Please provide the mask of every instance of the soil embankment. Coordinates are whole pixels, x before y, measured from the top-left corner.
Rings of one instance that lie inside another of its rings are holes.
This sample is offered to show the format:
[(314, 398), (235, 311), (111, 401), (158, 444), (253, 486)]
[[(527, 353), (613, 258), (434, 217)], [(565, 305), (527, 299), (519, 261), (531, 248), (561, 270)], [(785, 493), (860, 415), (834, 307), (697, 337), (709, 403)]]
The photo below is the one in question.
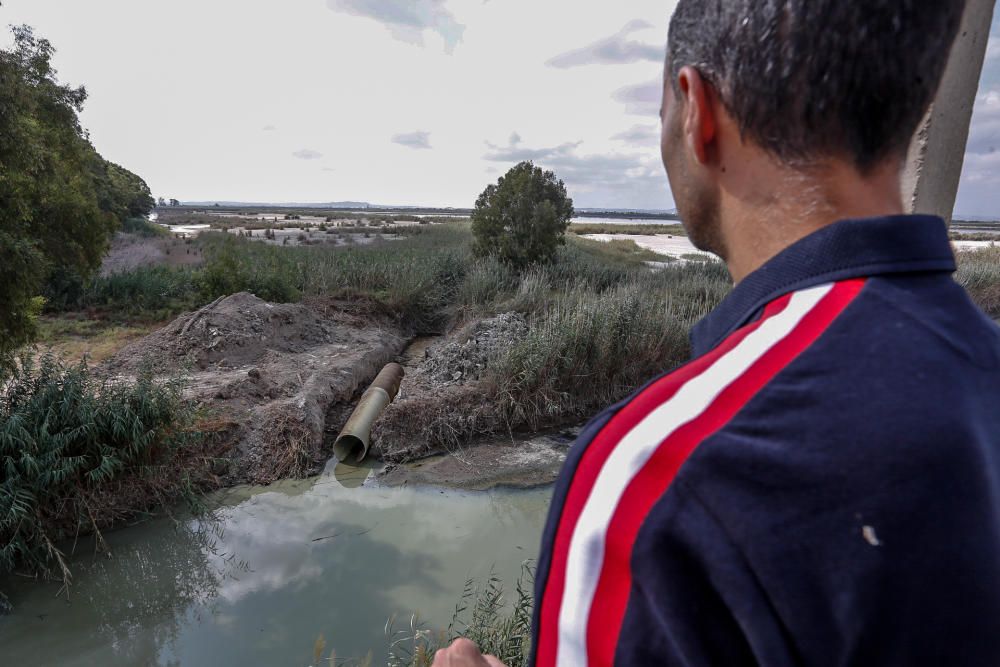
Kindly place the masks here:
[(492, 406), (488, 370), (529, 328), (519, 314), (507, 313), (474, 321), (446, 336), (416, 339), (412, 344), (394, 320), (369, 301), (313, 300), (297, 304), (274, 304), (244, 292), (220, 299), (125, 347), (101, 365), (106, 374), (132, 377), (147, 369), (160, 376), (185, 376), (188, 395), (203, 408), (202, 427), (212, 435), (211, 449), (227, 452), (218, 470), (225, 484), (267, 484), (280, 479), (317, 473), (332, 455), (332, 443), (362, 391), (386, 362), (399, 361), (406, 369), (400, 395), (374, 424), (372, 456), (387, 462), (376, 476), (385, 485), (434, 484), (473, 489), (507, 486), (526, 487), (552, 483), (563, 461), (574, 431), (519, 435), (508, 434)]
[(106, 362), (103, 369), (114, 375), (134, 375), (147, 368), (160, 375), (183, 374), (189, 378), (188, 394), (204, 407), (205, 426), (230, 447), (223, 477), (227, 483), (267, 484), (281, 478), (306, 475), (320, 468), (325, 457), (323, 446), (327, 414), (338, 404), (349, 403), (359, 389), (404, 348), (406, 340), (389, 319), (365, 303), (326, 300), (297, 304), (270, 304), (248, 293), (238, 293), (181, 316), (164, 328), (128, 346)]

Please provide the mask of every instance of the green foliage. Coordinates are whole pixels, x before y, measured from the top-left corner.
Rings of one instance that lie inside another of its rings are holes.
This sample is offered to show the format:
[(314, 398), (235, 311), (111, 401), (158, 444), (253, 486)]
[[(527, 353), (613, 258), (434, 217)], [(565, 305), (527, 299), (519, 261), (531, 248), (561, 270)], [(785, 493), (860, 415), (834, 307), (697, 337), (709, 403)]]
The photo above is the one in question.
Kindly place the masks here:
[(196, 483), (178, 463), (182, 458), (194, 456), (198, 441), (190, 429), (192, 411), (182, 399), (178, 382), (156, 383), (148, 375), (131, 384), (96, 379), (84, 364), (68, 367), (45, 355), (37, 365), (25, 355), (0, 395), (0, 546), (0, 573), (22, 567), (46, 575), (58, 574), (68, 583), (69, 571), (57, 542), (81, 533), (94, 531), (167, 503), (190, 492)]
[(145, 181), (135, 174), (116, 164), (104, 160), (94, 152), (93, 176), (97, 187), (100, 206), (102, 210), (112, 213), (118, 220), (123, 222), (130, 218), (140, 218), (149, 214), (156, 204)]
[(147, 189), (138, 177), (103, 160), (92, 147), (77, 118), (87, 95), (84, 89), (59, 84), (50, 63), (54, 50), (49, 41), (37, 38), (29, 27), (14, 27), (14, 48), (0, 51), (0, 305), (0, 370), (11, 366), (14, 351), (34, 336), (32, 319), (44, 281), (57, 270), (88, 276), (98, 267), (115, 228), (125, 214), (140, 214), (153, 205)]
[(216, 239), (205, 249), (206, 259), (205, 266), (195, 278), (203, 301), (211, 301), (219, 297), (242, 291), (249, 291), (266, 300), (278, 302), (288, 302), (298, 300), (300, 294), (296, 284), (296, 267), (284, 257), (266, 250), (264, 245), (226, 235)]
[(494, 184), (489, 185), (478, 198), (472, 215), (473, 249), (477, 256), (495, 255), (503, 261), (519, 268), (536, 263), (549, 263), (554, 260), (558, 247), (564, 243), (564, 235), (574, 212), (572, 199), (567, 196), (564, 184), (550, 171), (545, 171), (529, 162), (522, 162), (511, 169)]
[(132, 271), (112, 274), (95, 278), (87, 285), (78, 303), (86, 307), (105, 310), (124, 315), (140, 316), (149, 320), (165, 319), (182, 311), (196, 307), (200, 300), (197, 295), (196, 279), (197, 271), (187, 267), (177, 267), (156, 266), (138, 268)]
[(390, 641), (388, 667), (431, 667), (436, 651), (448, 645), (457, 638), (463, 637), (475, 642), (483, 654), (495, 656), (508, 667), (523, 667), (527, 665), (530, 651), (533, 598), (531, 591), (534, 572), (531, 564), (526, 562), (516, 583), (513, 599), (508, 600), (504, 591), (503, 582), (492, 572), (484, 584), (472, 579), (467, 580), (462, 594), (453, 614), (452, 622), (446, 631), (435, 633), (424, 627), (415, 616), (411, 616), (407, 629), (396, 629), (394, 617), (386, 623), (386, 640)]
[(150, 222), (143, 217), (129, 217), (122, 220), (121, 229), (122, 232), (148, 238), (157, 237), (170, 237), (170, 231), (165, 227)]

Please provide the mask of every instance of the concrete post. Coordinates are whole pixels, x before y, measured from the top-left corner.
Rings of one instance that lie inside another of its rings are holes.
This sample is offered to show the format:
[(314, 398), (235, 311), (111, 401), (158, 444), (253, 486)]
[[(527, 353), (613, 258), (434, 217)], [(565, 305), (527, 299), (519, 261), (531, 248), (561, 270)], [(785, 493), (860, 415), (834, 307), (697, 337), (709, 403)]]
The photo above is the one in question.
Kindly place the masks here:
[(950, 223), (959, 184), (969, 132), (970, 122), (975, 101), (994, 9), (994, 0), (967, 0), (966, 11), (936, 98), (910, 146), (903, 182), (904, 203), (911, 212), (929, 213), (941, 216)]

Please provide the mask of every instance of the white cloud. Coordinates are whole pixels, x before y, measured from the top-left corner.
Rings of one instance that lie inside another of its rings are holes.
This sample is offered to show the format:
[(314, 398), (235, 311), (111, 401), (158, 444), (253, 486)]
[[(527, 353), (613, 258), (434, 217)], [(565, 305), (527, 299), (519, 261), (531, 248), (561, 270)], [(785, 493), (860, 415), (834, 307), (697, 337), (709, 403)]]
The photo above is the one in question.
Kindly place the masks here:
[(988, 40), (986, 50), (986, 58), (987, 62), (993, 60), (1000, 60), (1000, 35), (992, 34)]
[(457, 22), (449, 10), (445, 8), (445, 0), (327, 0), (327, 6), (332, 10), (369, 18), (384, 24), (395, 38), (408, 43), (423, 45), (423, 36), (425, 31), (430, 30), (439, 34), (444, 41), (446, 52), (451, 53), (461, 40), (465, 30), (465, 26)]
[(964, 214), (973, 215), (1000, 215), (997, 209), (995, 194), (1000, 183), (1000, 90), (988, 90), (980, 93), (977, 97), (973, 112), (956, 206), (956, 217), (960, 217)]
[(671, 204), (668, 192), (666, 177), (655, 151), (622, 153), (614, 151), (581, 155), (578, 151), (583, 142), (575, 141), (549, 147), (527, 148), (519, 142), (503, 147), (490, 144), (484, 159), (495, 162), (512, 163), (529, 160), (541, 167), (551, 170), (565, 182), (578, 207), (618, 206), (625, 208), (636, 206), (627, 201), (642, 201), (645, 208), (668, 208)]
[(292, 153), (293, 156), (299, 159), (306, 160), (312, 160), (319, 159), (323, 157), (323, 153), (310, 149), (302, 149)]
[(970, 183), (979, 184), (1000, 185), (1000, 150), (984, 154), (966, 153), (963, 178)]
[(616, 34), (583, 47), (566, 52), (551, 58), (546, 64), (552, 67), (565, 68), (596, 64), (624, 64), (645, 61), (659, 62), (664, 58), (665, 50), (661, 47), (628, 39), (629, 35), (637, 31), (653, 28), (651, 24), (643, 20), (632, 20)]
[(1000, 90), (989, 90), (979, 94), (974, 107), (967, 147), (967, 153), (986, 154), (1000, 151)]
[(663, 83), (659, 78), (655, 80), (639, 84), (635, 84), (622, 87), (612, 93), (612, 98), (616, 101), (624, 104), (626, 113), (636, 115), (655, 116), (659, 114), (662, 101)]
[(630, 145), (648, 148), (658, 146), (660, 138), (660, 127), (653, 125), (634, 125), (629, 129), (614, 135), (611, 139)]
[(430, 133), (425, 131), (414, 131), (414, 132), (398, 134), (394, 135), (391, 140), (394, 143), (414, 149), (430, 149)]
[(268, 132), (277, 130), (276, 126), (270, 124), (266, 125), (262, 128), (262, 131)]

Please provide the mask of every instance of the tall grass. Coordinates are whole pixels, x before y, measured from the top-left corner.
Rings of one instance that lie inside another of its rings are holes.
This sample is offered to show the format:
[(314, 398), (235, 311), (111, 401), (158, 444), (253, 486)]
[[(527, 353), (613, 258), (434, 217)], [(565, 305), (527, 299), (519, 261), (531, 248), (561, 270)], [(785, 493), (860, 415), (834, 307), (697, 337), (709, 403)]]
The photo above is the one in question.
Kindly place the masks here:
[(178, 382), (154, 382), (150, 376), (140, 377), (133, 385), (95, 378), (84, 363), (67, 367), (48, 354), (36, 362), (26, 354), (0, 394), (0, 573), (20, 569), (69, 580), (70, 573), (60, 541), (104, 528), (184, 497), (194, 500), (194, 490), (207, 479), (208, 464), (199, 450), (199, 438), (192, 429), (193, 411), (182, 399)]
[(71, 304), (72, 309), (95, 309), (111, 311), (123, 315), (141, 316), (145, 319), (160, 320), (196, 306), (200, 301), (198, 289), (198, 271), (188, 267), (153, 266), (137, 268), (131, 271), (97, 277), (88, 283), (77, 301)]
[(966, 251), (958, 253), (958, 270), (956, 274), (956, 280), (966, 288), (972, 298), (986, 313), (995, 318), (1000, 317), (1000, 246), (992, 246), (972, 251)]
[(509, 426), (535, 428), (591, 415), (595, 410), (620, 399), (659, 372), (666, 371), (689, 357), (688, 332), (693, 324), (713, 308), (728, 290), (728, 277), (720, 264), (672, 267), (659, 272), (645, 274), (599, 292), (590, 289), (585, 281), (560, 293), (533, 315), (528, 335), (503, 353), (491, 366), (490, 376), (497, 392), (496, 400)]
[[(447, 646), (457, 638), (463, 637), (476, 643), (483, 654), (496, 656), (508, 667), (523, 667), (527, 666), (531, 644), (531, 622), (533, 605), (532, 584), (534, 573), (531, 561), (524, 563), (512, 596), (508, 598), (502, 580), (493, 573), (483, 582), (471, 578), (467, 580), (448, 627), (443, 630), (430, 629), (415, 615), (409, 616), (404, 627), (399, 627), (397, 617), (390, 618), (384, 626), (388, 646), (388, 667), (431, 667), (436, 651)], [(361, 659), (338, 659), (334, 648), (327, 653), (327, 643), (321, 634), (314, 643), (312, 666), (328, 665), (332, 667), (369, 667), (372, 663), (372, 653)]]

